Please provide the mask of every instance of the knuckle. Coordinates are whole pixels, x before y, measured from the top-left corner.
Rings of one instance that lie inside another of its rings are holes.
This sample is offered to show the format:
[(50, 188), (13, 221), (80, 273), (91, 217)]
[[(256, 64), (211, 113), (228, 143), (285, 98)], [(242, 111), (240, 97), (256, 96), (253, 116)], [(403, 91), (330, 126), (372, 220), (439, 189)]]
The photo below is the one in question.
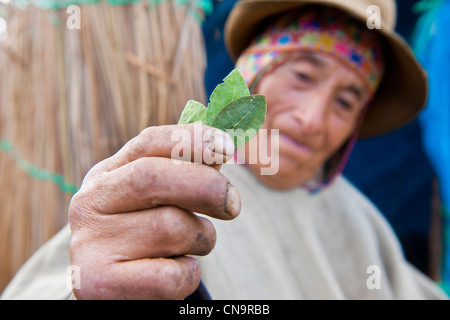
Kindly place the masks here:
[(159, 127), (150, 126), (144, 129), (136, 136), (133, 139), (129, 140), (124, 149), (124, 150), (129, 161), (133, 161), (134, 160), (145, 156), (148, 152), (148, 148), (154, 146), (155, 143), (159, 138), (158, 130), (163, 130)]
[(166, 263), (162, 268), (161, 273), (159, 276), (159, 292), (162, 299), (168, 299), (172, 300), (185, 298), (189, 293), (197, 284), (200, 280), (200, 269), (198, 263), (189, 268), (183, 268), (180, 264), (176, 263)]
[(172, 263), (170, 264), (166, 264), (163, 269), (162, 272), (163, 287), (163, 291), (164, 293), (172, 298), (177, 295), (178, 288), (179, 288), (181, 283), (183, 280), (182, 272), (180, 268), (177, 264)]
[(127, 153), (129, 158), (132, 159), (140, 158), (141, 156), (145, 154), (146, 148), (144, 143), (143, 143), (146, 138), (150, 133), (151, 132), (149, 128), (146, 128), (137, 136), (128, 142)]
[(195, 214), (189, 213), (177, 208), (168, 207), (152, 214), (152, 222), (150, 223), (148, 232), (152, 235), (153, 243), (162, 250), (162, 255), (168, 257), (181, 254), (193, 254), (203, 256), (211, 252), (215, 245), (216, 241), (216, 232), (212, 222), (205, 218), (196, 216)]
[(138, 137), (144, 137), (150, 135), (154, 132), (154, 127), (152, 126), (144, 128), (139, 134)]
[(127, 167), (127, 172), (124, 176), (125, 181), (131, 192), (138, 195), (148, 195), (149, 191), (149, 187), (153, 186), (157, 182), (158, 176), (156, 172), (152, 168), (152, 159), (144, 157), (145, 158), (139, 158), (132, 163), (133, 164)]
[(69, 204), (68, 217), (69, 221), (71, 224), (76, 222), (80, 219), (84, 212), (86, 207), (86, 200), (88, 196), (83, 192), (80, 190), (72, 197)]
[(68, 219), (72, 233), (86, 226), (91, 226), (94, 222), (95, 213), (97, 212), (93, 203), (92, 194), (88, 191), (84, 189), (80, 189), (71, 199), (69, 204), (68, 213)]
[(174, 208), (167, 207), (162, 210), (159, 210), (153, 214), (152, 222), (150, 226), (151, 230), (150, 231), (157, 243), (161, 245), (166, 245), (170, 243), (174, 246), (185, 243), (186, 239), (188, 224), (182, 220), (185, 220), (180, 213), (181, 210)]

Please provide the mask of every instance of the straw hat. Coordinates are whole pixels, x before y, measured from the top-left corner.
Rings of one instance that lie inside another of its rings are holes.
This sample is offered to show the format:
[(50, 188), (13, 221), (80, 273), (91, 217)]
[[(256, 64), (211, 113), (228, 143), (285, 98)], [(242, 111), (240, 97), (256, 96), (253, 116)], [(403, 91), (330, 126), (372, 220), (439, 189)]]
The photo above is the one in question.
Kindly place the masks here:
[(426, 102), (427, 96), (427, 82), (426, 73), (419, 64), (409, 46), (394, 30), (396, 22), (396, 6), (394, 0), (240, 0), (236, 4), (230, 14), (225, 27), (225, 42), (232, 59), (236, 60), (258, 33), (262, 31), (268, 18), (284, 12), (289, 12), (311, 4), (328, 6), (343, 10), (366, 24), (371, 14), (369, 7), (374, 4), (380, 8), (381, 18), (381, 29), (372, 29), (379, 33), (385, 42), (386, 50), (386, 71), (384, 77), (366, 114), (359, 134), (360, 138), (370, 137), (390, 132), (406, 124), (415, 118)]

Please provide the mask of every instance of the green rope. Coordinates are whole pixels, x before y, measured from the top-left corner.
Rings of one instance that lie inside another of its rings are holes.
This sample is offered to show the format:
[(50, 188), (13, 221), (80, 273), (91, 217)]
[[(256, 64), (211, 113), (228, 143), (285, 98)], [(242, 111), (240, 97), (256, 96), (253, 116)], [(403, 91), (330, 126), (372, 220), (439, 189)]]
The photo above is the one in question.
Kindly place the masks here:
[(85, 5), (94, 4), (95, 4), (101, 1), (100, 0), (29, 0), (27, 4), (33, 4), (42, 9), (47, 10), (54, 10), (61, 9), (67, 7), (71, 5), (82, 5), (87, 4)]
[(0, 151), (3, 151), (9, 154), (12, 160), (16, 163), (18, 167), (26, 172), (33, 178), (39, 180), (49, 181), (54, 183), (58, 185), (61, 191), (65, 193), (75, 194), (78, 190), (77, 186), (73, 184), (67, 183), (62, 175), (57, 174), (47, 170), (40, 170), (37, 166), (32, 164), (21, 156), (14, 147), (14, 145), (9, 140), (2, 139), (0, 142)]
[[(96, 4), (102, 1), (104, 1), (113, 6), (120, 5), (132, 4), (143, 0), (13, 0), (12, 4), (19, 7), (25, 7), (29, 5), (33, 5), (41, 9), (48, 10), (56, 10), (60, 9), (65, 8), (71, 5), (83, 5)], [(187, 6), (192, 5), (195, 9), (199, 9), (207, 15), (211, 13), (213, 9), (213, 0), (175, 0), (175, 4), (182, 6)], [(154, 8), (160, 3), (164, 2), (169, 0), (144, 0), (148, 2), (149, 8)]]
[[(57, 10), (66, 8), (72, 5), (87, 5), (99, 3), (103, 1), (112, 6), (126, 5), (136, 3), (140, 1), (146, 1), (149, 9), (154, 9), (161, 3), (168, 1), (169, 0), (12, 0), (11, 5), (21, 8), (25, 8), (30, 5), (33, 5), (43, 10)], [(174, 0), (174, 3), (178, 6), (188, 8), (187, 12), (200, 24), (204, 21), (204, 17), (211, 14), (213, 10), (213, 0)]]

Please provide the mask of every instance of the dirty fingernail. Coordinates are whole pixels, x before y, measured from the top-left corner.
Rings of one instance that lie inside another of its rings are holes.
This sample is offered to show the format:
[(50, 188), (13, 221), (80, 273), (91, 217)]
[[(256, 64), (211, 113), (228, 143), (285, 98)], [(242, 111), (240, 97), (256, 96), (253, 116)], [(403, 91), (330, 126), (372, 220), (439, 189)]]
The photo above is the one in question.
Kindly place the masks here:
[(239, 215), (241, 208), (241, 201), (240, 196), (237, 190), (230, 184), (229, 183), (225, 202), (225, 210), (227, 214), (233, 218), (237, 217)]

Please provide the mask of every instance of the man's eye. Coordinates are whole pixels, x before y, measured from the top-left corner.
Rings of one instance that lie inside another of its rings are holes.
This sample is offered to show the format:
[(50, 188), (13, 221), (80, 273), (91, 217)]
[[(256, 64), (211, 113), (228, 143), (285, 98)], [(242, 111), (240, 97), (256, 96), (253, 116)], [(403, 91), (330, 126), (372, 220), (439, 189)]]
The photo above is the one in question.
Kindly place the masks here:
[(338, 105), (343, 109), (347, 111), (351, 111), (352, 109), (352, 104), (347, 101), (347, 100), (340, 98), (338, 98), (337, 101)]
[(302, 81), (305, 82), (311, 82), (312, 80), (307, 74), (301, 73), (296, 73), (297, 78)]

